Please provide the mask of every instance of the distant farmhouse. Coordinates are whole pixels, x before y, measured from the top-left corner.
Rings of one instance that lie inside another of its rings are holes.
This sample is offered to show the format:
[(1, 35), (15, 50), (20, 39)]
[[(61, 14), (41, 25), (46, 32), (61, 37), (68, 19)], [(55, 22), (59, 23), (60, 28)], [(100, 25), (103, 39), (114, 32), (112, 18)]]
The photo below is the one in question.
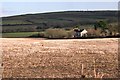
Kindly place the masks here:
[(87, 35), (88, 31), (85, 29), (81, 29), (75, 28), (74, 30), (75, 34), (74, 32), (74, 38), (87, 37)]

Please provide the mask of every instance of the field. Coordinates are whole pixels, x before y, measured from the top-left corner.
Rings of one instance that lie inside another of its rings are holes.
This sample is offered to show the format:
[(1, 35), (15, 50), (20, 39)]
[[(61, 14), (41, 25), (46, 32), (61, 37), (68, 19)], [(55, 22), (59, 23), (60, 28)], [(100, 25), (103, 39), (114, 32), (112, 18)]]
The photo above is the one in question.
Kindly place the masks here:
[(17, 32), (15, 33), (2, 33), (2, 37), (5, 38), (24, 38), (29, 37), (33, 35), (38, 34), (38, 32)]
[(117, 76), (118, 66), (118, 38), (96, 39), (75, 39), (47, 40), (42, 39), (38, 38), (1, 38), (0, 41), (2, 42), (3, 58), (3, 68), (4, 66), (3, 74), (3, 78), (20, 77), (26, 78), (24, 77), (33, 78), (61, 78), (65, 77), (74, 78), (72, 77), (80, 78), (81, 75), (84, 75), (89, 78), (93, 77), (97, 77), (100, 78), (100, 76), (112, 78), (114, 78)]

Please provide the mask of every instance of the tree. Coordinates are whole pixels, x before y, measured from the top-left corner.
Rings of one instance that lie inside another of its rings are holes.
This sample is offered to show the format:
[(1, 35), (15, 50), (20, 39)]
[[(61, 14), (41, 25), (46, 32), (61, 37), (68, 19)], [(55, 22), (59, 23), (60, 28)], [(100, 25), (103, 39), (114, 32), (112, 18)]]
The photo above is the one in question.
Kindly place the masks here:
[(100, 21), (98, 22), (94, 25), (94, 29), (97, 30), (97, 28), (102, 28), (100, 29), (105, 30), (107, 27), (107, 23), (104, 21)]

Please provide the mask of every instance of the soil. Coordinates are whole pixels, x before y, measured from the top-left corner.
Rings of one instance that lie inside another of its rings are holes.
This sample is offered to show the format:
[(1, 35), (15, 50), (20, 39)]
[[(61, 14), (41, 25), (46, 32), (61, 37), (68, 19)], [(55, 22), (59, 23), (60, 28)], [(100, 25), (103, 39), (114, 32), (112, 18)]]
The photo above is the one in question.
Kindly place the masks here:
[(110, 78), (114, 78), (117, 76), (118, 66), (118, 38), (96, 39), (67, 39), (47, 40), (36, 38), (0, 38), (0, 42), (2, 42), (2, 62), (4, 69), (2, 74), (4, 79), (5, 78), (18, 77), (18, 78), (22, 77), (23, 78), (27, 77), (28, 78), (66, 78), (64, 77), (73, 78), (73, 77), (78, 78), (82, 76), (80, 75), (84, 75), (89, 78), (91, 77), (95, 77), (95, 72), (98, 77), (103, 76), (101, 75), (107, 76)]

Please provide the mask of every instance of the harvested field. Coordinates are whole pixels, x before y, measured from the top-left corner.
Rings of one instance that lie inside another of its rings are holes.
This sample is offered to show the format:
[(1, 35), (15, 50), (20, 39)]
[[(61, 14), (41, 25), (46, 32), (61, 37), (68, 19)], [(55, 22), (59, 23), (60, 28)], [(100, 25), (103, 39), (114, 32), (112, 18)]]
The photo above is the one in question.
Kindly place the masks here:
[[(118, 40), (117, 38), (105, 39), (73, 39), (53, 40), (47, 40), (36, 38), (1, 38), (0, 41), (2, 42), (3, 58), (3, 68), (4, 66), (3, 74), (3, 78), (19, 77), (38, 78), (59, 78), (68, 77), (72, 78), (74, 77), (78, 78), (82, 75), (81, 74), (87, 75), (85, 76), (89, 78), (92, 77), (99, 77), (103, 75), (103, 77), (115, 78), (117, 76), (118, 66)], [(95, 74), (96, 71), (96, 76)]]

